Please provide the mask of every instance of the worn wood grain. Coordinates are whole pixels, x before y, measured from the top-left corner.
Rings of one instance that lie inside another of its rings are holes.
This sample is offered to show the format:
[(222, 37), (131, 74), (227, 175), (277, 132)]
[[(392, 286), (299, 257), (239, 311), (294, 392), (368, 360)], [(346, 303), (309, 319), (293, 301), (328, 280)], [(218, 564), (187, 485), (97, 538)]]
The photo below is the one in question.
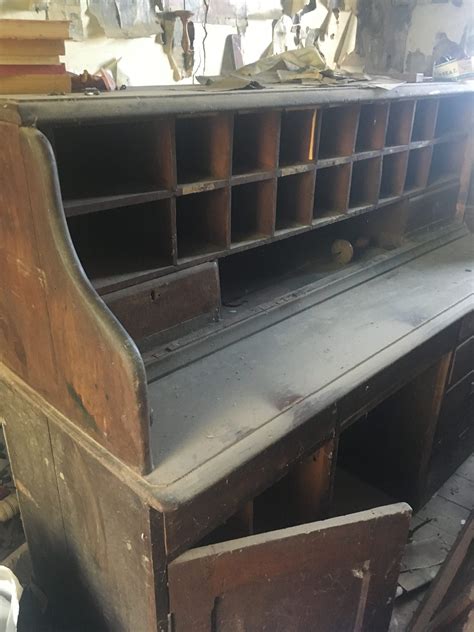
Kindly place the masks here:
[(51, 424), (49, 428), (54, 459), (56, 477), (69, 556), (68, 571), (75, 579), (82, 608), (89, 607), (99, 622), (99, 629), (109, 632), (129, 632), (133, 630), (151, 632), (157, 629), (164, 630), (166, 613), (157, 610), (157, 603), (167, 597), (163, 580), (158, 573), (165, 571), (162, 545), (163, 541), (161, 518), (157, 513), (153, 513), (153, 526), (148, 505), (127, 483), (122, 481), (55, 424)]
[(408, 505), (400, 504), (385, 508), (238, 540), (190, 551), (169, 565), (170, 608), (176, 632), (192, 630), (196, 632), (245, 630), (255, 632), (266, 629), (283, 632), (289, 630), (305, 632), (315, 627), (322, 632), (335, 630), (383, 630), (388, 626), (402, 549), (408, 533), (410, 511)]
[[(6, 318), (6, 343), (2, 345), (2, 360), (30, 385), (38, 390), (55, 406), (125, 462), (143, 473), (149, 468), (148, 431), (149, 418), (143, 364), (134, 345), (97, 296), (84, 276), (69, 239), (59, 194), (54, 159), (48, 141), (37, 130), (8, 127), (8, 141), (0, 152), (6, 164), (1, 176), (9, 183), (1, 192), (12, 191), (3, 206), (10, 209), (13, 217), (9, 222), (9, 253), (2, 250), (8, 272), (2, 279), (3, 323)], [(33, 309), (25, 309), (24, 297), (33, 302)], [(0, 214), (4, 223), (8, 217), (8, 211)], [(16, 152), (13, 157), (4, 154), (12, 151)]]

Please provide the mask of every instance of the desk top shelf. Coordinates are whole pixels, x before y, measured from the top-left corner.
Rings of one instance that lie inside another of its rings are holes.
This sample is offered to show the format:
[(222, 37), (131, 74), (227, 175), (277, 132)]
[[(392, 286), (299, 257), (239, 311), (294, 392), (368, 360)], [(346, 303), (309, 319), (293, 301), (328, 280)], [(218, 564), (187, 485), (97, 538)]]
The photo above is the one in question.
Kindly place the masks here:
[[(249, 96), (246, 109), (210, 107), (197, 113), (181, 112), (181, 106), (189, 106), (188, 100), (178, 100), (175, 112), (160, 115), (170, 93), (138, 97), (144, 105), (155, 99), (157, 107), (152, 116), (136, 116), (126, 122), (120, 109), (128, 99), (103, 98), (105, 116), (100, 120), (71, 121), (62, 99), (49, 103), (57, 112), (56, 120), (46, 122), (44, 128), (54, 148), (65, 211), (81, 263), (98, 292), (103, 295), (139, 283), (182, 269), (300, 234), (360, 212), (370, 211), (389, 199), (393, 201), (446, 181), (459, 179), (471, 105), (469, 94), (429, 96), (414, 85), (366, 102), (364, 90), (346, 90), (344, 103), (328, 102), (321, 90), (275, 91), (274, 107), (261, 107), (262, 99)], [(97, 106), (80, 97), (68, 105), (86, 111)], [(46, 101), (20, 102), (20, 108), (40, 108), (45, 118)], [(154, 236), (155, 243), (141, 265), (134, 262), (141, 243), (146, 254)], [(201, 91), (189, 91), (189, 100), (200, 106), (207, 95)], [(93, 249), (74, 237), (80, 233), (93, 235)], [(153, 226), (144, 220), (152, 215), (155, 208), (158, 218)], [(127, 215), (137, 227), (129, 236)], [(103, 221), (94, 216), (105, 212), (108, 218)], [(291, 93), (293, 107), (285, 106)], [(314, 102), (305, 104), (310, 94)]]
[[(124, 94), (5, 98), (2, 102), (2, 124), (12, 139), (10, 145), (23, 155), (25, 187), (11, 177), (13, 202), (31, 188), (28, 222), (35, 224), (35, 242), (29, 232), (17, 231), (13, 237), (36, 259), (31, 265), (35, 274), (44, 267), (47, 314), (62, 373), (77, 377), (77, 362), (87, 361), (80, 381), (58, 392), (53, 359), (50, 374), (51, 402), (120, 458), (144, 473), (169, 462), (176, 447), (162, 434), (168, 421), (158, 418), (149, 429), (150, 410), (165, 411), (164, 404), (155, 400), (161, 380), (178, 370), (176, 349), (193, 349), (226, 339), (228, 332), (244, 331), (269, 302), (287, 310), (292, 295), (317, 282), (330, 286), (342, 276), (354, 283), (359, 265), (376, 271), (381, 259), (395, 260), (402, 249), (417, 250), (414, 234), (432, 236), (437, 229), (449, 231), (458, 218), (457, 205), (471, 126), (473, 92), (468, 85), (406, 85), (387, 91), (363, 88), (327, 89), (283, 87), (252, 92), (213, 93), (201, 88), (128, 91)], [(107, 389), (96, 389), (108, 380), (125, 401), (111, 406)], [(67, 318), (69, 325), (63, 341), (53, 333)], [(338, 249), (340, 244), (351, 253), (347, 262)], [(18, 327), (33, 329), (27, 317)], [(45, 379), (41, 366), (37, 367), (39, 383)], [(11, 348), (12, 363), (18, 362), (16, 349)], [(221, 405), (232, 408), (227, 394)], [(38, 361), (31, 357), (24, 371)]]

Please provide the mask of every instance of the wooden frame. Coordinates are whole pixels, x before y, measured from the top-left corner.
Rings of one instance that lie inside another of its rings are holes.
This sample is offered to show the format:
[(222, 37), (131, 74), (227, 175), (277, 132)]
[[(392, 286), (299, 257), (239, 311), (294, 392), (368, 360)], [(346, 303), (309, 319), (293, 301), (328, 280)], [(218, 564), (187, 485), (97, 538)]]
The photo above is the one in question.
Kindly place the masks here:
[(354, 151), (360, 106), (356, 105), (348, 105), (343, 107), (328, 108), (322, 112), (322, 120), (318, 151), (318, 155), (320, 159), (351, 155)]

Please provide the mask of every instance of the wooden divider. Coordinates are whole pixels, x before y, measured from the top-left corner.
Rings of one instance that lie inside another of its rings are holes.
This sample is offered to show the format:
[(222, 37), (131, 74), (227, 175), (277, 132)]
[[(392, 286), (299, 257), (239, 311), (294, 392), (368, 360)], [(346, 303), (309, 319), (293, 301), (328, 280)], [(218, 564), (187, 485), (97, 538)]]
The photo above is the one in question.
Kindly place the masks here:
[(385, 142), (385, 138), (388, 120), (388, 116), (389, 108), (387, 103), (371, 103), (362, 105), (360, 113), (357, 137), (356, 142), (356, 152), (359, 152), (383, 149)]
[(255, 241), (270, 236), (274, 233), (275, 217), (275, 179), (248, 183), (232, 187), (231, 222), (231, 244), (242, 242)]
[(251, 244), (289, 236), (320, 225), (324, 218), (373, 207), (381, 200), (416, 193), (420, 188), (458, 177), (464, 144), (463, 126), (469, 114), (469, 99), (463, 96), (349, 104), (318, 108), (310, 107), (179, 116), (135, 122), (56, 127), (49, 135), (54, 145), (69, 228), (81, 261), (97, 289), (102, 293), (147, 280), (179, 268), (246, 249)]
[(390, 104), (387, 132), (385, 145), (388, 146), (407, 145), (410, 141), (412, 131), (415, 101), (395, 101)]
[(282, 113), (281, 122), (280, 148), (279, 159), (280, 166), (311, 162), (315, 159), (315, 137), (317, 114), (315, 109), (298, 109), (296, 110), (287, 110)]
[(349, 208), (361, 207), (377, 203), (380, 186), (381, 166), (381, 157), (376, 157), (369, 159), (356, 161), (353, 165), (352, 172), (352, 178), (349, 199)]
[(427, 185), (432, 153), (432, 147), (423, 147), (421, 148), (413, 149), (409, 152), (409, 156), (405, 184), (405, 191), (424, 188)]
[(403, 193), (408, 161), (408, 151), (403, 151), (391, 154), (387, 154), (383, 156), (382, 175), (380, 191), (380, 198), (382, 199), (400, 195)]
[(342, 156), (350, 156), (354, 151), (359, 116), (360, 106), (356, 104), (346, 106), (329, 108), (323, 111), (321, 129), (319, 143), (319, 158), (328, 158)]
[(438, 99), (429, 98), (425, 99), (421, 99), (416, 102), (415, 113), (411, 140), (414, 141), (430, 140), (434, 137), (439, 103)]
[[(276, 168), (278, 159), (280, 112), (271, 110), (235, 114), (234, 120), (232, 172), (236, 174), (270, 170)], [(223, 146), (220, 151), (225, 152), (227, 147)]]
[(176, 215), (178, 260), (226, 249), (229, 245), (229, 188), (223, 188), (184, 196), (176, 198)]
[(178, 184), (214, 179), (227, 179), (230, 174), (231, 120), (230, 114), (219, 114), (208, 116), (177, 118), (175, 123), (177, 176)]
[(311, 224), (313, 215), (313, 203), (315, 187), (315, 171), (285, 176), (278, 179), (276, 217), (276, 230), (282, 230)]
[(314, 208), (314, 219), (328, 214), (341, 213), (345, 213), (348, 207), (349, 189), (351, 177), (351, 164), (347, 163), (317, 170), (316, 175), (315, 197)]

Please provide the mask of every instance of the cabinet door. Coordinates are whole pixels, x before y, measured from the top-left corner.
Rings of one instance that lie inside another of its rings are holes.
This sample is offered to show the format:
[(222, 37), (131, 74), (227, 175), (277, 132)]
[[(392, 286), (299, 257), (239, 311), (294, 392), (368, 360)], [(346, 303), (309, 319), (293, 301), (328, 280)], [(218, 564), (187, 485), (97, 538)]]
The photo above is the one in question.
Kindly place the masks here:
[(174, 632), (324, 632), (367, 631), (382, 632), (388, 628), (403, 549), (407, 539), (411, 510), (407, 504), (400, 503), (358, 513), (190, 550), (169, 565), (170, 609)]

